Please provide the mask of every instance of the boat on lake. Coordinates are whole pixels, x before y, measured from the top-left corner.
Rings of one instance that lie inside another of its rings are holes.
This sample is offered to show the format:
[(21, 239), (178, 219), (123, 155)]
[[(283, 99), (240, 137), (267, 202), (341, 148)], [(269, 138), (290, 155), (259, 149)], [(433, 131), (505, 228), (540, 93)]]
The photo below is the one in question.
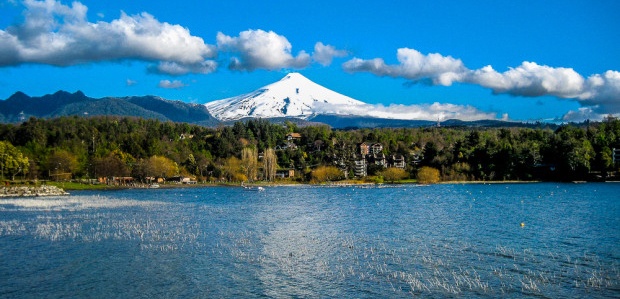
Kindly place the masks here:
[(244, 190), (247, 191), (265, 191), (264, 187), (260, 186), (247, 186), (242, 183), (241, 185)]
[(243, 187), (245, 191), (265, 191), (264, 187), (259, 186), (255, 187), (245, 186)]

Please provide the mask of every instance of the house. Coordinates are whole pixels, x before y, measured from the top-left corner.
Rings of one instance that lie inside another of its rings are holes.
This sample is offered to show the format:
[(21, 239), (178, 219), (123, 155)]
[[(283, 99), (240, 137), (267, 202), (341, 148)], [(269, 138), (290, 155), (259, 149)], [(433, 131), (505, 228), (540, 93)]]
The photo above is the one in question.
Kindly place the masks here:
[(276, 177), (279, 178), (287, 178), (294, 177), (295, 175), (295, 170), (292, 168), (288, 169), (282, 169), (276, 170)]
[(374, 164), (380, 166), (385, 167), (383, 168), (387, 167), (387, 160), (385, 154), (381, 153), (377, 153), (379, 154), (374, 154), (367, 156), (369, 161)]
[(197, 179), (183, 176), (176, 176), (167, 179), (168, 182), (175, 182), (178, 184), (196, 184), (196, 180)]
[(363, 158), (354, 160), (354, 175), (358, 177), (363, 177), (367, 176), (367, 164), (366, 159)]
[(366, 156), (370, 154), (377, 154), (382, 152), (383, 151), (383, 147), (381, 143), (374, 143), (364, 142), (359, 145), (359, 151), (362, 156)]
[(360, 153), (364, 157), (368, 155), (370, 151), (370, 144), (366, 142), (364, 142), (359, 145)]
[(111, 183), (115, 185), (119, 185), (124, 186), (131, 185), (129, 184), (133, 183), (134, 179), (133, 177), (112, 177)]
[(374, 154), (378, 154), (382, 152), (383, 151), (383, 147), (382, 144), (378, 143), (375, 143), (371, 145), (370, 149), (370, 153)]
[(404, 169), (406, 166), (405, 159), (403, 155), (398, 154), (396, 155), (392, 155), (390, 158), (391, 166), (397, 168)]
[(301, 134), (297, 133), (290, 133), (286, 135), (287, 140), (290, 141), (301, 139)]

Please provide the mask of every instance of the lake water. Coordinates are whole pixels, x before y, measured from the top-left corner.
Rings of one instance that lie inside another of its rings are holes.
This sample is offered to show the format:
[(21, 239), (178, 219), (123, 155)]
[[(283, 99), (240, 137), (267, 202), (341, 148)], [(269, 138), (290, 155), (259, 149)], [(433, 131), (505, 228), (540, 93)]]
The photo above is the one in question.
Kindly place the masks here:
[(448, 297), (620, 298), (620, 183), (570, 184), (537, 183), (533, 184), (446, 184), (427, 186), (408, 185), (380, 188), (342, 187), (266, 187), (264, 192), (251, 192), (232, 187), (74, 192), (68, 197), (25, 199), (0, 199), (0, 298), (40, 297), (157, 298), (371, 298)]

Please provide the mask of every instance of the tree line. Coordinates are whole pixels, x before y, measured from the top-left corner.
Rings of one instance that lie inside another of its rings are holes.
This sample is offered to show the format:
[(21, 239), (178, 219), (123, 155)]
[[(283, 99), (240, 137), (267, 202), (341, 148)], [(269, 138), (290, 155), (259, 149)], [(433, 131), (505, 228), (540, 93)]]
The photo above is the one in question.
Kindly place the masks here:
[[(618, 170), (618, 164), (614, 163), (614, 148), (620, 149), (620, 120), (610, 117), (601, 122), (562, 125), (554, 129), (546, 127), (528, 128), (452, 128), (446, 127), (334, 130), (325, 125), (299, 126), (291, 122), (277, 125), (261, 118), (214, 128), (148, 119), (113, 117), (82, 117), (72, 116), (53, 119), (32, 118), (20, 124), (0, 124), (0, 162), (2, 179), (45, 179), (58, 180), (130, 176), (140, 180), (152, 177), (193, 176), (200, 180), (231, 181), (274, 180), (278, 169), (294, 169), (296, 174), (293, 179), (303, 182), (352, 178), (355, 159), (359, 153), (359, 143), (374, 142), (382, 144), (384, 155), (404, 155), (407, 165), (402, 173), (372, 165), (368, 166), (368, 179), (383, 177), (393, 180), (405, 177), (415, 178), (421, 168), (436, 169), (441, 180), (487, 181), (496, 180), (543, 180), (560, 181), (605, 179)], [(302, 137), (292, 141), (285, 137), (293, 132)]]

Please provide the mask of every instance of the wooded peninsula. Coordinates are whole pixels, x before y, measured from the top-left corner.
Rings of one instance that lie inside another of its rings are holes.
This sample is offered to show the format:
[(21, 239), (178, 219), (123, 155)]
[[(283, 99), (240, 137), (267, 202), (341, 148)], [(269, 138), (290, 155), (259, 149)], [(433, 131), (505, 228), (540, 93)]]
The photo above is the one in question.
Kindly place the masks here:
[(553, 129), (543, 124), (532, 128), (517, 127), (495, 128), (462, 127), (393, 128), (334, 130), (325, 125), (300, 126), (288, 121), (280, 125), (258, 118), (215, 128), (149, 119), (112, 117), (71, 117), (48, 119), (31, 118), (19, 124), (0, 124), (0, 151), (1, 177), (3, 181), (28, 181), (39, 180), (62, 181), (72, 180), (93, 183), (118, 184), (147, 184), (155, 182), (199, 183), (272, 181), (308, 183), (333, 182), (343, 180), (376, 183), (416, 179), (420, 182), (455, 181), (591, 181), (618, 180), (616, 173), (620, 165), (614, 156), (618, 157), (620, 146), (620, 120), (610, 117), (603, 121), (560, 125)]

